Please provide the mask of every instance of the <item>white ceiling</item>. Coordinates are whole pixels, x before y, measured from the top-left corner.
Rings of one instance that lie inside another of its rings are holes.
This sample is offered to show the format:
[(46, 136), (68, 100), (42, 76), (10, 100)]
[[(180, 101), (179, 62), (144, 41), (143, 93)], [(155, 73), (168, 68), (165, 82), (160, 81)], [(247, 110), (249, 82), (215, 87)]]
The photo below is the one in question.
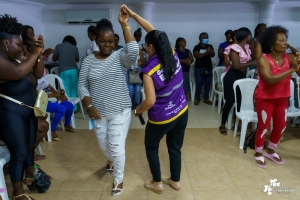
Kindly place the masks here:
[[(269, 1), (267, 0), (125, 0), (127, 1), (121, 0), (9, 0), (7, 1), (27, 2), (31, 2), (35, 3), (48, 5), (53, 4), (113, 4), (117, 3), (118, 4), (122, 4), (127, 3), (125, 4), (136, 3), (146, 2), (163, 3), (201, 3), (220, 2), (248, 2)], [(278, 0), (282, 2), (287, 1), (300, 2), (300, 0)]]

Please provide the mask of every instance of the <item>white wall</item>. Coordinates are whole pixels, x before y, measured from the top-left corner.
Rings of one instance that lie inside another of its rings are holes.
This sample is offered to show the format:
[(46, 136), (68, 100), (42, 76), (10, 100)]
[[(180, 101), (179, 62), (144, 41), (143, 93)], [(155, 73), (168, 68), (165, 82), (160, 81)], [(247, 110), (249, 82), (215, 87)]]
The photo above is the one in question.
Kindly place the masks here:
[(14, 17), (17, 17), (18, 21), (24, 25), (29, 25), (33, 27), (35, 31), (35, 34), (40, 34), (45, 35), (44, 29), (44, 25), (42, 19), (42, 9), (43, 7), (37, 4), (33, 4), (31, 5), (19, 3), (9, 2), (0, 1), (0, 14), (9, 14)]

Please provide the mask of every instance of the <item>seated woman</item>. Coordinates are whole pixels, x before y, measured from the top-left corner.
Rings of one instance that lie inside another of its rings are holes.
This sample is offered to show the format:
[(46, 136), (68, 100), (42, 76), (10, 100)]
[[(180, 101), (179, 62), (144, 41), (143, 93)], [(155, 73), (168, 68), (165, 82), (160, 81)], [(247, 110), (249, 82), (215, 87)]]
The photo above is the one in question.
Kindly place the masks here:
[(60, 122), (63, 117), (65, 117), (65, 122), (64, 126), (66, 131), (71, 132), (76, 132), (76, 129), (75, 129), (70, 125), (74, 107), (72, 103), (68, 101), (64, 93), (64, 91), (60, 92), (58, 92), (43, 78), (42, 78), (38, 80), (38, 85), (37, 90), (43, 90), (47, 93), (49, 98), (55, 97), (58, 101), (57, 102), (53, 102), (49, 101), (48, 104), (47, 108), (47, 112), (52, 113), (54, 113), (54, 117), (53, 117), (51, 126), (52, 140), (55, 141), (59, 141), (62, 139), (57, 136), (57, 135), (56, 131), (58, 123)]
[[(262, 33), (260, 37), (260, 43), (263, 55), (261, 57), (258, 61), (259, 82), (254, 93), (254, 98), (255, 98), (258, 123), (255, 140), (255, 160), (259, 168), (266, 168), (266, 163), (264, 159), (264, 156), (277, 164), (283, 164), (283, 160), (275, 151), (280, 141), (282, 135), (286, 128), (288, 100), (290, 96), (290, 83), (293, 71), (300, 75), (299, 66), (300, 68), (300, 58), (299, 54), (294, 55), (285, 53), (288, 47), (287, 36), (287, 30), (280, 26), (271, 26)], [(271, 119), (273, 120), (273, 127), (267, 149), (263, 156), (263, 150), (264, 140), (269, 127)]]

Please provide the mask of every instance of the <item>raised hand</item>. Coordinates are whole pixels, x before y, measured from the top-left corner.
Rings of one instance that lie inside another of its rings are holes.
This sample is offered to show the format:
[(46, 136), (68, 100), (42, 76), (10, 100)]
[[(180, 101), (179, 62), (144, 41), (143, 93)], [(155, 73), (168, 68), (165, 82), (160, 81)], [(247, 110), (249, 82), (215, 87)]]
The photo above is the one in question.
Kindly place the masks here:
[(300, 66), (300, 57), (294, 57), (293, 61), (292, 62), (292, 69), (295, 69), (293, 70), (298, 71)]
[(119, 17), (118, 18), (121, 25), (123, 24), (127, 24), (129, 19), (129, 15), (127, 11), (121, 7), (120, 10)]
[(132, 16), (133, 18), (133, 15), (137, 14), (135, 13), (124, 4), (121, 6), (121, 8), (122, 10), (127, 12), (131, 18)]
[(42, 35), (38, 35), (38, 36), (37, 40), (35, 40), (33, 45), (31, 46), (30, 50), (30, 54), (35, 54), (40, 55), (44, 48), (43, 36)]

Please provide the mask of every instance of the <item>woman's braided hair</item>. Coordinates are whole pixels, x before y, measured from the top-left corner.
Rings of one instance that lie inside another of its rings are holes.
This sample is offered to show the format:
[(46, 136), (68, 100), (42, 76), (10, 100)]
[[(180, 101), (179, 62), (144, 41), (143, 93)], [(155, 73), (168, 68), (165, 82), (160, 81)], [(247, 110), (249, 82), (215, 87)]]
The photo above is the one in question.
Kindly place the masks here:
[(7, 38), (10, 39), (15, 35), (21, 35), (23, 30), (23, 25), (20, 23), (18, 21), (16, 17), (11, 17), (10, 15), (6, 14), (4, 15), (0, 15), (0, 40), (7, 39)]

